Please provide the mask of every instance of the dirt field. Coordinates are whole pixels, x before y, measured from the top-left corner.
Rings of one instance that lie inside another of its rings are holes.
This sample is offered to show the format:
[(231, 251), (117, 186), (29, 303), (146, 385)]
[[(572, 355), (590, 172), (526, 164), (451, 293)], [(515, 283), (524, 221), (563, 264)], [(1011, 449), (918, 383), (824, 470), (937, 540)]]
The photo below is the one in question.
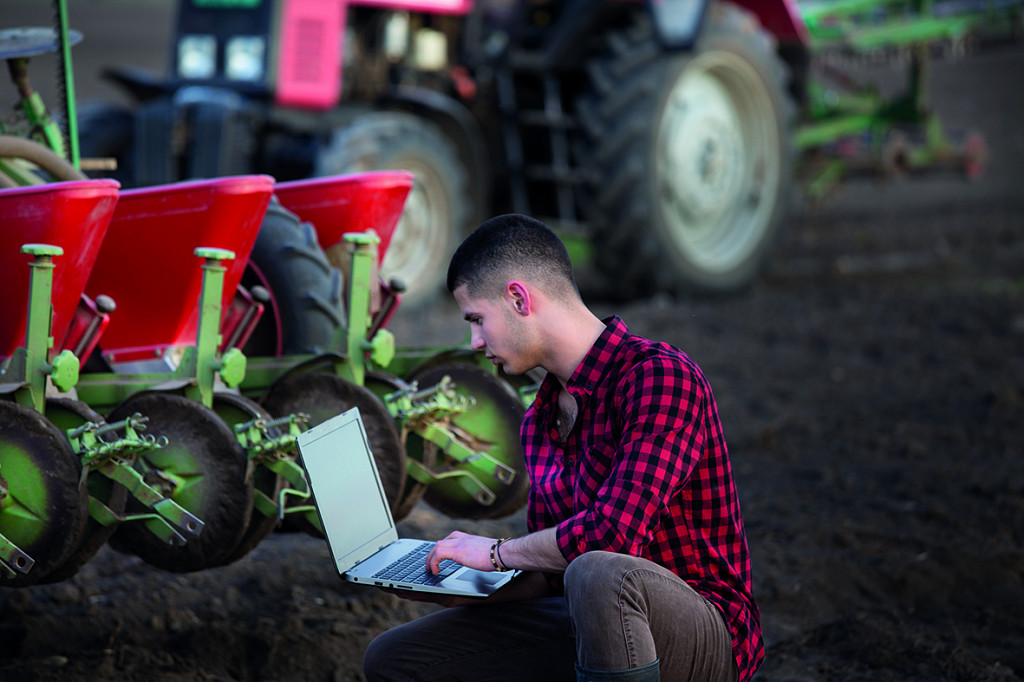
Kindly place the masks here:
[[(973, 126), (985, 134), (991, 154), (987, 175), (977, 183), (937, 176), (879, 187), (865, 181), (820, 207), (797, 206), (769, 277), (744, 296), (717, 301), (652, 298), (614, 307), (595, 301), (599, 313), (619, 312), (636, 332), (671, 341), (687, 350), (704, 368), (717, 394), (738, 480), (769, 651), (757, 680), (1024, 680), (1024, 154), (1024, 47), (1018, 45), (936, 65), (933, 98), (946, 123), (955, 128)], [(106, 548), (73, 579), (52, 586), (0, 591), (0, 679), (32, 681), (359, 680), (361, 652), (372, 635), (429, 609), (338, 582), (322, 541), (302, 534), (276, 534), (229, 567), (185, 575), (166, 574)], [(402, 317), (393, 328), (400, 343), (458, 340), (464, 330), (449, 305), (429, 317)], [(449, 519), (421, 505), (403, 525), (406, 531), (439, 535), (455, 527), (496, 535), (522, 532), (521, 513), (496, 522), (470, 523)], [(101, 36), (104, 55), (79, 49), (89, 66), (134, 49)], [(82, 1), (72, 6), (99, 12), (118, 3)], [(142, 42), (151, 14), (147, 24), (122, 34)], [(883, 67), (873, 75), (892, 82), (897, 74)], [(159, 69), (164, 54), (145, 56)]]

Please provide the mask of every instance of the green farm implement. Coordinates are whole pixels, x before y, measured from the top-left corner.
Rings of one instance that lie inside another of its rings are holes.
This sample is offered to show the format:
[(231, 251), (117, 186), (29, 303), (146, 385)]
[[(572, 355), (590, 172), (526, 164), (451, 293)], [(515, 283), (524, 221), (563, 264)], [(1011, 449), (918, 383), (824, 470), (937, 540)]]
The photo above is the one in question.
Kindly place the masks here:
[[(464, 348), (398, 348), (386, 325), (400, 301), (400, 284), (383, 284), (377, 270), (413, 183), (409, 172), (374, 172), (279, 184), (268, 175), (238, 175), (125, 189), (115, 181), (83, 179), (82, 160), (65, 157), (71, 147), (50, 136), (32, 139), (48, 116), (27, 85), (27, 57), (39, 52), (43, 31), (0, 33), (0, 49), (12, 63), (23, 101), (32, 101), (29, 134), (9, 137), (0, 157), (6, 189), (0, 190), (0, 276), (7, 296), (0, 322), (0, 585), (17, 587), (69, 578), (106, 542), (169, 572), (200, 570), (236, 561), (282, 524), (319, 533), (303, 471), (296, 459), (293, 440), (300, 431), (354, 405), (361, 409), (399, 518), (435, 486), (434, 500), (468, 516), (508, 514), (523, 502), (526, 483), (518, 450), (518, 422), (524, 408), (521, 396)], [(69, 42), (66, 30), (49, 33), (51, 50)]]

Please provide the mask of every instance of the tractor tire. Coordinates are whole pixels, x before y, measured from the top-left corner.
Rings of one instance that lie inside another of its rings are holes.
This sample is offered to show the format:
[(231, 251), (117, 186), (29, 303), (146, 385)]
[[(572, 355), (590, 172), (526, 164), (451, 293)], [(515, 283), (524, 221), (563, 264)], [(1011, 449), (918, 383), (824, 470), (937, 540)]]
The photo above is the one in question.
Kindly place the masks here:
[(712, 3), (697, 46), (689, 54), (669, 53), (660, 49), (646, 14), (628, 28), (609, 34), (602, 52), (588, 66), (589, 86), (577, 104), (584, 136), (579, 149), (585, 166), (594, 170), (587, 191), (598, 269), (615, 282), (616, 295), (627, 298), (663, 291), (674, 294), (729, 294), (749, 287), (764, 269), (788, 207), (793, 178), (793, 152), (789, 133), (795, 110), (786, 88), (786, 69), (771, 40), (752, 14), (727, 3)]
[[(257, 403), (243, 396), (225, 392), (214, 393), (213, 409), (224, 422), (233, 432), (237, 432), (237, 427), (257, 418), (269, 422), (273, 417)], [(254, 505), (247, 528), (238, 544), (221, 561), (221, 565), (228, 565), (244, 557), (275, 530), (278, 524), (277, 515), (266, 515)], [(254, 490), (276, 502), (287, 482), (268, 468), (257, 462), (251, 462), (249, 473), (253, 482)], [(269, 436), (276, 438), (281, 437), (281, 430), (277, 427), (271, 427), (266, 430)]]
[(262, 286), (270, 292), (271, 298), (253, 333), (242, 351), (249, 357), (272, 357), (291, 354), (318, 354), (329, 350), (336, 329), (343, 325), (345, 319), (341, 273), (329, 263), (318, 242), (315, 228), (283, 207), (275, 198), (269, 204), (242, 281), (244, 287)]
[[(212, 409), (181, 395), (155, 392), (133, 394), (110, 413), (107, 420), (115, 422), (137, 413), (148, 416), (148, 430), (169, 439), (165, 446), (145, 452), (135, 459), (135, 467), (148, 483), (204, 523), (199, 534), (187, 538), (184, 545), (167, 544), (139, 520), (119, 524), (108, 544), (117, 551), (135, 555), (151, 565), (169, 572), (187, 573), (222, 566), (229, 555), (242, 540), (251, 519), (253, 500), (253, 482), (248, 476), (248, 459), (232, 430)], [(134, 498), (129, 498), (126, 512), (137, 517), (153, 512)]]
[(419, 307), (436, 299), (444, 284), (449, 258), (460, 240), (470, 229), (472, 199), (469, 195), (469, 171), (460, 160), (456, 148), (439, 127), (428, 120), (404, 112), (382, 111), (362, 114), (335, 132), (329, 144), (318, 157), (315, 174), (321, 176), (396, 169), (408, 170), (415, 174), (414, 184), (381, 266), (381, 277), (386, 280), (396, 278), (406, 286), (401, 305), (407, 309)]
[(80, 485), (82, 466), (80, 458), (75, 455), (62, 432), (42, 415), (13, 401), (0, 400), (0, 525), (0, 534), (32, 558), (35, 562), (28, 571), (9, 578), (0, 578), (0, 587), (25, 587), (39, 583), (71, 557), (82, 540), (89, 517), (87, 488)]
[[(106, 543), (116, 530), (117, 524), (105, 526), (90, 517), (82, 537), (73, 553), (59, 566), (45, 576), (40, 582), (44, 584), (59, 582), (73, 577)], [(104, 418), (81, 401), (64, 398), (46, 398), (46, 418), (63, 433), (89, 422), (104, 424)], [(86, 484), (89, 496), (104, 505), (116, 514), (122, 514), (126, 506), (128, 492), (126, 488), (98, 472), (93, 471), (88, 474)]]

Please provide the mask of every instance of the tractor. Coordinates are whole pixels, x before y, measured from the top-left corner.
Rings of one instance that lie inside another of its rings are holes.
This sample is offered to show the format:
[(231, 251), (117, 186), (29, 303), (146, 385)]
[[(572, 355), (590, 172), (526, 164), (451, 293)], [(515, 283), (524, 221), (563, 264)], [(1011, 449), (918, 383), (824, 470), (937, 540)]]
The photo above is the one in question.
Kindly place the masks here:
[[(106, 72), (138, 101), (133, 108), (99, 103), (82, 111), (82, 145), (88, 155), (116, 158), (126, 187), (252, 171), (289, 179), (382, 169), (407, 169), (416, 181), (382, 273), (407, 285), (406, 306), (429, 300), (439, 290), (448, 255), (467, 230), (490, 214), (515, 211), (543, 219), (563, 234), (576, 263), (597, 275), (597, 291), (624, 299), (653, 292), (719, 294), (744, 290), (764, 271), (798, 186), (817, 198), (853, 171), (895, 172), (941, 164), (976, 174), (984, 155), (981, 140), (950, 140), (926, 102), (928, 62), (938, 51), (961, 55), (988, 36), (1020, 33), (1020, 0), (956, 2), (919, 0), (401, 0), (179, 0), (167, 77), (124, 67)], [(866, 57), (907, 60), (908, 92), (888, 99), (846, 74), (842, 66)]]

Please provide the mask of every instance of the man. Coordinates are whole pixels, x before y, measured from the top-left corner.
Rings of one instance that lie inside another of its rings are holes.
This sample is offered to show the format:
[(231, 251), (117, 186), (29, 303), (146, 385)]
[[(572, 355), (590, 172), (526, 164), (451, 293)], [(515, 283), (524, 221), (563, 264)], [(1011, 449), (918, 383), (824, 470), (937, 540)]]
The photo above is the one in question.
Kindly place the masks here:
[(485, 222), (461, 244), (450, 262), (447, 283), (471, 329), (471, 345), (511, 375), (541, 367), (548, 372), (522, 424), (521, 439), (531, 484), (527, 510), (528, 534), (512, 539), (487, 538), (456, 532), (438, 542), (426, 561), (434, 573), (444, 558), (481, 570), (520, 569), (525, 573), (487, 600), (445, 600), (446, 609), (386, 632), (372, 642), (363, 661), (368, 680), (629, 680), (748, 680), (763, 659), (758, 609), (751, 593), (749, 554), (725, 441), (711, 388), (697, 365), (679, 349), (632, 335), (618, 316), (600, 321), (581, 301), (564, 244), (543, 223), (521, 215), (506, 215)]

